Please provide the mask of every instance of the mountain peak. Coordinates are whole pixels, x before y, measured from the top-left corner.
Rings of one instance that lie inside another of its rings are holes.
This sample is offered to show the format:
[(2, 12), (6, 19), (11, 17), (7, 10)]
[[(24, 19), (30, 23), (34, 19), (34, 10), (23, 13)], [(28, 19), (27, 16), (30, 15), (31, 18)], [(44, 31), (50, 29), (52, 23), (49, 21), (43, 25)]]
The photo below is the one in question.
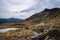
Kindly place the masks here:
[(44, 11), (55, 11), (60, 10), (60, 8), (53, 8), (51, 9), (45, 8)]

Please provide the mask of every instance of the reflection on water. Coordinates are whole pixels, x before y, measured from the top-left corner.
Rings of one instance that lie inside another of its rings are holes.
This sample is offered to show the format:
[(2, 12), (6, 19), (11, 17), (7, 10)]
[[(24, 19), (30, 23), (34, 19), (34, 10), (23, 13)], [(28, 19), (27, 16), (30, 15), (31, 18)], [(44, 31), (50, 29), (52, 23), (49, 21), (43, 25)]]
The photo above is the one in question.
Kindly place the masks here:
[(3, 28), (5, 29), (0, 29), (0, 33), (4, 33), (11, 30), (16, 30), (20, 28)]

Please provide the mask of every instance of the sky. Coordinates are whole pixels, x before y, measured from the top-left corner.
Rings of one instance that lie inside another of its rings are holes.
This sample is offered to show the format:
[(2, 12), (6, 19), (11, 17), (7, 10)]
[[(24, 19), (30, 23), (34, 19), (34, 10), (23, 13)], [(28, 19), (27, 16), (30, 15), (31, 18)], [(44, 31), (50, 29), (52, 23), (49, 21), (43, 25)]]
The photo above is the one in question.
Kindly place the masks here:
[(51, 9), (52, 8), (56, 8), (54, 7), (60, 8), (60, 0), (0, 0), (0, 18), (14, 18), (25, 19), (36, 13), (41, 11), (45, 9), (46, 8)]

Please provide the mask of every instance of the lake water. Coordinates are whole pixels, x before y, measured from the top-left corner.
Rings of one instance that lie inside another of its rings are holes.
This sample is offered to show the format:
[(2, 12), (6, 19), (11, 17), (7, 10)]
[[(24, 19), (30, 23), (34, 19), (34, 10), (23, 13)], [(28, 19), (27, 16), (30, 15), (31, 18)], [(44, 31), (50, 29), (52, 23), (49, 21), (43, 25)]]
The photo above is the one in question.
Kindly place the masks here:
[(5, 29), (0, 29), (0, 33), (4, 33), (11, 30), (16, 30), (20, 28), (3, 28)]

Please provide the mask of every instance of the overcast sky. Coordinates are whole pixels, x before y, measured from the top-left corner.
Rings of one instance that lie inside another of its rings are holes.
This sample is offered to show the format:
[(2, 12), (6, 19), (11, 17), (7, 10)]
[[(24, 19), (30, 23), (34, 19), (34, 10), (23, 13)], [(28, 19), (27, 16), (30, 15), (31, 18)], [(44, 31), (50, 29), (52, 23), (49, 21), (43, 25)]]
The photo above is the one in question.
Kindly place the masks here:
[(0, 18), (15, 18), (24, 19), (31, 16), (32, 15), (37, 12), (44, 10), (46, 8), (50, 8), (59, 7), (60, 9), (60, 0), (0, 0)]

